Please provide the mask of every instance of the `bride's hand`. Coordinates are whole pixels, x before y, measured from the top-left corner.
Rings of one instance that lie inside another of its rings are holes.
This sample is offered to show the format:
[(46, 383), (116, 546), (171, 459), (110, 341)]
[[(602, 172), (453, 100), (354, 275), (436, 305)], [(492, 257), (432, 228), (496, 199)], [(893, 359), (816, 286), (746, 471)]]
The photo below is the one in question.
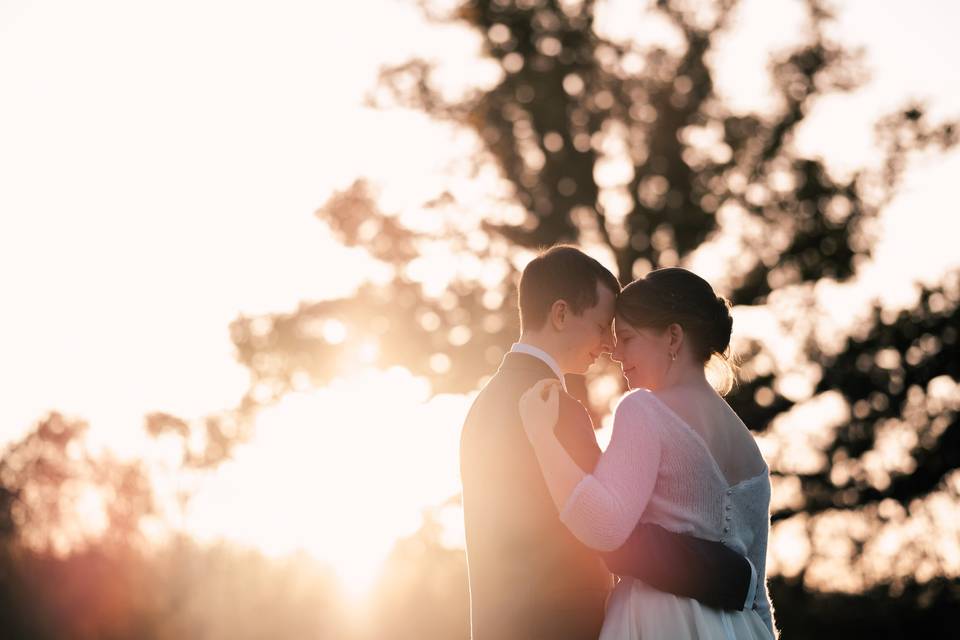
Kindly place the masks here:
[(559, 381), (555, 379), (545, 379), (540, 381), (522, 395), (519, 404), (520, 416), (528, 438), (533, 444), (538, 439), (551, 434), (557, 422), (559, 415), (559, 394), (561, 386)]

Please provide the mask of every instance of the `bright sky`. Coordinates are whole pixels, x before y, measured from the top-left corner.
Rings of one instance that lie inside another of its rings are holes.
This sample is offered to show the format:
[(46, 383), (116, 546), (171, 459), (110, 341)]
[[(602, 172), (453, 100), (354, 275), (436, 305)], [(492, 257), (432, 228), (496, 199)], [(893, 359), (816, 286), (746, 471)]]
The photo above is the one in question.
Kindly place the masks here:
[[(0, 384), (0, 444), (18, 436), (51, 409), (91, 421), (94, 439), (125, 453), (138, 450), (143, 414), (159, 409), (191, 419), (234, 405), (246, 386), (245, 371), (234, 363), (227, 324), (239, 314), (287, 311), (303, 300), (334, 296), (350, 290), (366, 273), (362, 260), (327, 240), (312, 213), (336, 189), (365, 174), (394, 189), (437, 171), (449, 149), (445, 131), (411, 115), (374, 113), (361, 107), (362, 94), (374, 85), (378, 64), (405, 59), (415, 51), (444, 56), (454, 78), (477, 41), (458, 30), (423, 32), (415, 8), (393, 0), (367, 0), (335, 3), (282, 1), (173, 0), (161, 3), (97, 0), (87, 2), (7, 0), (0, 4)], [(370, 374), (316, 398), (296, 400), (263, 420), (273, 426), (204, 490), (192, 526), (207, 536), (226, 535), (280, 550), (305, 546), (321, 556), (344, 540), (329, 532), (357, 508), (368, 515), (378, 509), (375, 491), (358, 490), (349, 501), (332, 490), (357, 486), (344, 475), (377, 467), (388, 477), (403, 473), (410, 461), (368, 458), (399, 420), (429, 419), (455, 433), (466, 399), (441, 399), (427, 409), (410, 399), (397, 415), (356, 415), (357, 422), (384, 428), (349, 435), (351, 415), (342, 398), (383, 385), (416, 388), (422, 383), (401, 374)], [(926, 98), (938, 117), (960, 114), (960, 85), (953, 63), (960, 58), (960, 44), (951, 31), (960, 18), (960, 7), (935, 0), (904, 2), (860, 0), (843, 3), (837, 32), (846, 42), (865, 45), (874, 80), (853, 97), (820, 101), (797, 141), (802, 149), (827, 156), (840, 173), (871, 160), (871, 122), (909, 97)], [(948, 264), (957, 264), (955, 178), (960, 172), (960, 155), (918, 165), (884, 222), (887, 238), (878, 251), (878, 274), (857, 290), (860, 297), (901, 290), (914, 277), (936, 278)], [(720, 89), (742, 108), (765, 106), (765, 53), (786, 43), (799, 14), (796, 0), (747, 0), (742, 13), (745, 21), (716, 58)], [(440, 484), (411, 480), (407, 514), (387, 536), (414, 530), (419, 509), (443, 500), (436, 487), (456, 493), (456, 440), (426, 429), (411, 440), (444, 460), (422, 471), (444, 477)], [(276, 488), (307, 478), (309, 490), (275, 503), (274, 530), (254, 532), (243, 496), (257, 491), (257, 470), (275, 469), (286, 460), (310, 469), (308, 476), (278, 474)], [(348, 435), (306, 440), (339, 453), (326, 466), (303, 452), (304, 434), (289, 427), (290, 421), (307, 423), (315, 431), (336, 422)], [(328, 515), (281, 522), (303, 500), (330, 506)], [(610, 28), (630, 29), (630, 1), (615, 0)]]

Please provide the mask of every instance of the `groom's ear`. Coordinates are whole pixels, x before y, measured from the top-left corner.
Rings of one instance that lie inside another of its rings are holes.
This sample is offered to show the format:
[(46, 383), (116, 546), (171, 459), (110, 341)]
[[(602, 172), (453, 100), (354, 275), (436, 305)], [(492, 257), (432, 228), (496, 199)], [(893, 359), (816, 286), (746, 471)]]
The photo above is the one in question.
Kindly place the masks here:
[(551, 306), (548, 320), (555, 330), (562, 330), (571, 311), (567, 302), (562, 299), (557, 299)]

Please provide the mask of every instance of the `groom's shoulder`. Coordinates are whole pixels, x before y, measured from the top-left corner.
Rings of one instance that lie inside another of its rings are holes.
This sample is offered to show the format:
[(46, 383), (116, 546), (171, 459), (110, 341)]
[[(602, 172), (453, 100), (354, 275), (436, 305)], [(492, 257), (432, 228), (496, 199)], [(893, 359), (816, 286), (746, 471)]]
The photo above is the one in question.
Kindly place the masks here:
[(502, 372), (497, 372), (483, 387), (472, 402), (463, 423), (461, 435), (461, 452), (472, 451), (477, 454), (478, 448), (483, 449), (490, 446), (497, 446), (504, 434), (513, 430), (511, 426), (519, 422), (519, 392), (513, 396), (511, 390), (516, 387), (509, 375), (504, 376)]
[(499, 423), (514, 417), (519, 421), (519, 412), (518, 405), (520, 396), (537, 382), (538, 378), (522, 371), (510, 370), (501, 368), (490, 378), (479, 392), (472, 403), (466, 419), (467, 424), (479, 418), (488, 418), (494, 415)]
[(520, 372), (500, 369), (490, 378), (479, 392), (473, 403), (474, 407), (499, 407), (511, 400), (516, 401), (522, 393), (536, 382)]

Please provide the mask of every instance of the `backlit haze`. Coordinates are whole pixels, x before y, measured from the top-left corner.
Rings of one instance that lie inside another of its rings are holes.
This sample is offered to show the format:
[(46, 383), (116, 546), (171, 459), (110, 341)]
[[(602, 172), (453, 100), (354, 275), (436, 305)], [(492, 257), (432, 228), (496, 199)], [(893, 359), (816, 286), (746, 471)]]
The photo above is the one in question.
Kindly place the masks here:
[[(450, 130), (412, 112), (376, 112), (363, 106), (364, 94), (374, 88), (379, 66), (418, 55), (444, 58), (454, 94), (467, 77), (481, 84), (497, 77), (476, 58), (480, 39), (466, 30), (426, 28), (414, 4), (390, 1), (252, 3), (200, 0), (155, 3), (6, 1), (0, 5), (0, 384), (0, 445), (16, 439), (52, 409), (91, 423), (90, 440), (123, 456), (143, 455), (152, 463), (160, 492), (197, 491), (185, 515), (167, 505), (173, 525), (204, 541), (222, 538), (278, 555), (302, 549), (333, 566), (355, 594), (369, 585), (396, 538), (417, 530), (423, 510), (436, 508), (458, 493), (457, 442), (470, 396), (431, 396), (429, 383), (401, 369), (377, 371), (358, 363), (326, 388), (292, 394), (259, 416), (255, 437), (214, 473), (194, 476), (184, 488), (170, 471), (176, 449), (145, 438), (143, 415), (158, 410), (191, 420), (234, 405), (247, 387), (247, 372), (235, 362), (227, 325), (240, 314), (292, 311), (299, 302), (343, 295), (377, 272), (361, 253), (337, 247), (312, 213), (337, 189), (368, 175), (395, 209), (413, 206), (450, 159), (466, 151)], [(872, 80), (855, 94), (819, 100), (795, 143), (806, 153), (824, 155), (838, 174), (872, 163), (872, 122), (912, 97), (928, 101), (934, 119), (960, 113), (958, 83), (947, 85), (960, 49), (953, 32), (960, 10), (949, 3), (857, 0), (838, 8), (839, 38), (864, 47)], [(915, 279), (934, 281), (960, 258), (955, 246), (960, 230), (955, 193), (960, 153), (935, 160), (917, 157), (898, 196), (882, 217), (882, 239), (858, 283), (817, 292), (836, 304), (836, 323), (843, 325), (877, 295), (893, 307), (913, 301)], [(766, 56), (787, 44), (802, 10), (789, 0), (748, 0), (739, 13), (750, 19), (731, 32), (714, 62), (719, 88), (735, 109), (767, 108)], [(636, 17), (632, 1), (609, 1), (597, 24), (611, 36), (666, 37)], [(764, 332), (764, 317), (738, 309), (734, 331)], [(440, 511), (451, 545), (462, 544), (456, 509)], [(716, 259), (704, 253), (692, 267), (709, 278), (721, 278)]]

